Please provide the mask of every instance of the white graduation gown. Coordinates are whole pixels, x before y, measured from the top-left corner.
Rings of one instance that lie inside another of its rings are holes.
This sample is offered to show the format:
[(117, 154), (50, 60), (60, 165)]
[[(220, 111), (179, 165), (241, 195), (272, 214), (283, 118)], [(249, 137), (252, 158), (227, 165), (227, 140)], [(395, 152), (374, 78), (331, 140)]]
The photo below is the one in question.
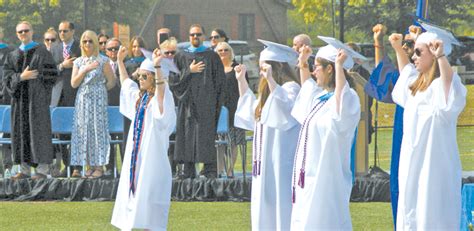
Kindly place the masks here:
[(120, 109), (121, 113), (132, 121), (129, 132), (121, 174), (114, 208), (111, 223), (122, 230), (130, 230), (133, 228), (157, 230), (166, 230), (171, 197), (172, 181), (172, 176), (167, 153), (169, 142), (169, 136), (173, 132), (176, 121), (175, 107), (172, 95), (166, 83), (163, 107), (163, 113), (159, 109), (157, 100), (154, 96), (146, 109), (144, 127), (138, 157), (136, 169), (137, 177), (137, 183), (135, 196), (129, 195), (129, 191), (131, 155), (133, 143), (133, 133), (134, 129), (133, 122), (135, 118), (136, 107), (136, 103), (139, 96), (139, 88), (137, 84), (128, 78), (122, 83), (120, 98)]
[[(239, 99), (234, 121), (234, 126), (248, 130), (254, 130), (254, 143), (253, 157), (261, 155), (260, 175), (252, 176), (251, 207), (251, 216), (252, 230), (287, 230), (290, 228), (291, 212), (291, 175), (294, 155), (299, 128), (299, 125), (290, 114), (295, 99), (301, 86), (294, 82), (287, 82), (281, 86), (277, 86), (273, 92), (268, 97), (261, 114), (261, 121), (255, 122), (255, 111), (258, 101), (253, 93), (249, 90), (242, 96)], [(258, 133), (253, 129), (258, 127)]]
[(454, 73), (447, 100), (444, 92), (443, 85), (439, 78), (435, 79), (427, 89), (412, 96), (409, 87), (418, 76), (418, 72), (412, 64), (408, 64), (403, 69), (392, 93), (393, 101), (404, 108), (403, 136), (399, 167), (399, 193), (397, 219), (397, 230), (459, 230), (460, 224), (462, 171), (456, 139), (456, 130), (457, 118), (465, 106), (466, 98), (466, 89), (462, 84), (458, 75)]
[[(302, 126), (304, 121), (315, 112), (313, 117), (306, 126), (302, 128), (298, 151), (295, 157), (295, 166), (293, 180), (295, 191), (295, 201), (292, 212), (291, 230), (351, 230), (352, 228), (349, 204), (352, 187), (352, 175), (350, 165), (350, 159), (351, 149), (356, 127), (360, 119), (360, 103), (359, 98), (355, 91), (346, 83), (342, 91), (339, 114), (337, 110), (335, 96), (330, 97), (320, 109), (311, 113), (312, 109), (320, 102), (318, 98), (328, 92), (319, 87), (313, 79), (308, 79), (303, 85), (293, 108), (292, 114)], [(307, 137), (304, 188), (300, 187), (298, 183), (303, 161), (305, 130), (307, 131)]]

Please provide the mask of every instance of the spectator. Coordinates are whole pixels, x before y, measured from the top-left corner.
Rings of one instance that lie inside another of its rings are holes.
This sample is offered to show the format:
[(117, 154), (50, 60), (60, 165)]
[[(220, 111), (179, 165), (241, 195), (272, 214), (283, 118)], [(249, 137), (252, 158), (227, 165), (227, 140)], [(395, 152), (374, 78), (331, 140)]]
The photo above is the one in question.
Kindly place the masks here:
[(17, 36), (21, 43), (19, 48), (9, 53), (6, 59), (4, 67), (4, 80), (5, 86), (12, 99), (11, 102), (12, 109), (11, 113), (12, 123), (12, 148), (15, 159), (15, 163), (21, 164), (21, 171), (11, 178), (16, 180), (30, 177), (31, 174), (30, 167), (36, 167), (36, 175), (31, 177), (33, 179), (39, 179), (46, 178), (49, 173), (49, 166), (52, 162), (53, 157), (53, 153), (50, 112), (51, 90), (56, 80), (57, 71), (55, 63), (51, 54), (44, 45), (40, 45), (32, 40), (33, 34), (33, 28), (31, 24), (25, 20), (17, 24), (16, 29)]
[(221, 29), (215, 28), (217, 29), (212, 30), (211, 34), (209, 38), (210, 39), (211, 49), (215, 50), (216, 47), (218, 43), (223, 42), (228, 42), (229, 40), (229, 39), (224, 31)]
[[(312, 41), (310, 37), (306, 34), (298, 34), (300, 35), (296, 35), (293, 39), (293, 45), (292, 47), (296, 52), (301, 53), (300, 49), (305, 45), (311, 47), (312, 43)], [(314, 58), (315, 60), (314, 55), (312, 55), (308, 58), (308, 62), (307, 64), (303, 64), (304, 67), (308, 67), (311, 74), (314, 70), (313, 71)], [(299, 68), (297, 67), (295, 70), (298, 76), (300, 73)], [(297, 64), (297, 66), (301, 66), (298, 64)], [(313, 79), (315, 78), (313, 77), (312, 77)]]
[[(4, 29), (0, 26), (0, 105), (10, 105), (11, 101), (11, 98), (8, 93), (7, 89), (4, 85), (3, 66), (8, 53), (12, 51), (12, 48), (3, 42), (4, 34)], [(4, 177), (7, 177), (11, 171), (13, 164), (11, 149), (11, 146), (4, 144), (1, 149), (2, 151), (2, 161)], [(4, 138), (10, 137), (9, 134), (3, 134)]]
[[(231, 164), (227, 170), (224, 174), (228, 177), (233, 177), (233, 170), (237, 156), (237, 145), (246, 144), (245, 131), (242, 129), (234, 127), (234, 116), (237, 108), (237, 104), (239, 99), (239, 92), (238, 83), (236, 78), (234, 69), (238, 64), (234, 59), (234, 53), (232, 47), (228, 43), (224, 42), (217, 43), (217, 45), (215, 50), (220, 57), (224, 67), (225, 75), (225, 81), (222, 89), (224, 94), (223, 101), (223, 105), (227, 107), (229, 111), (229, 132), (231, 143)], [(224, 150), (220, 149), (218, 151), (218, 172), (220, 175), (223, 170), (224, 160)], [(248, 79), (247, 73), (245, 73), (245, 79)]]
[(47, 49), (47, 50), (51, 52), (52, 46), (52, 45), (56, 43), (58, 35), (54, 28), (52, 27), (45, 32), (43, 36), (44, 38), (44, 43)]
[(180, 72), (180, 75), (170, 75), (170, 87), (174, 94), (178, 99), (178, 118), (176, 132), (175, 160), (184, 163), (184, 174), (180, 177), (185, 178), (194, 178), (196, 173), (195, 163), (201, 162), (205, 164), (200, 174), (209, 178), (213, 178), (217, 176), (217, 169), (216, 150), (214, 145), (215, 141), (217, 123), (222, 102), (222, 86), (225, 75), (222, 63), (218, 55), (213, 51), (207, 48), (203, 45), (204, 37), (204, 30), (199, 24), (195, 24), (190, 27), (189, 34), (189, 38), (191, 45), (185, 50), (176, 54), (175, 59), (176, 65)]
[[(89, 167), (84, 176), (90, 178), (97, 178), (103, 176), (103, 165), (107, 164), (110, 151), (110, 137), (108, 128), (107, 95), (107, 89), (113, 88), (115, 84), (115, 76), (110, 66), (107, 58), (99, 55), (99, 47), (97, 35), (92, 31), (86, 30), (81, 37), (81, 44), (82, 56), (75, 60), (72, 75), (71, 82), (72, 88), (78, 88), (75, 105), (74, 120), (71, 145), (71, 165), (83, 165), (85, 162)], [(80, 174), (76, 168), (74, 175)]]
[(109, 36), (105, 34), (102, 34), (102, 33), (98, 35), (99, 45), (99, 53), (102, 55), (106, 56), (106, 46), (108, 39), (109, 41)]

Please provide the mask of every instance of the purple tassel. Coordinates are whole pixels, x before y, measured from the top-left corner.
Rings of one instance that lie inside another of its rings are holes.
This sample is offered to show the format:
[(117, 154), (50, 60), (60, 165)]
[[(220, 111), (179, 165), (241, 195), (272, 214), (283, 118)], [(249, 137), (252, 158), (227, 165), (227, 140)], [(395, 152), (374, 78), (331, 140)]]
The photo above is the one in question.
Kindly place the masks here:
[(305, 173), (304, 169), (301, 169), (299, 178), (298, 185), (302, 188), (304, 188), (304, 183)]
[(296, 198), (295, 193), (295, 187), (293, 186), (292, 200), (293, 205), (295, 202), (295, 196)]
[(253, 176), (257, 176), (257, 162), (256, 159), (253, 163), (253, 167), (252, 172)]
[(258, 161), (258, 175), (260, 175), (261, 171), (260, 172), (261, 168), (261, 161)]

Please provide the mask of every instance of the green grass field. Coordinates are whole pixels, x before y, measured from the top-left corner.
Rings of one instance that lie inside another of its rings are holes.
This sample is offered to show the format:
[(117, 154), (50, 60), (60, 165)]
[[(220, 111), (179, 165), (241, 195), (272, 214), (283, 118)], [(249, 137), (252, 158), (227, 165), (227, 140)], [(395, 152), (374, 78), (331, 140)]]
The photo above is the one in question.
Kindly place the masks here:
[[(113, 202), (0, 202), (0, 230), (118, 230), (110, 224), (113, 206)], [(250, 230), (250, 202), (172, 202), (168, 224), (168, 230)], [(389, 203), (351, 203), (350, 207), (351, 211), (352, 221), (354, 230), (393, 230), (391, 212)]]

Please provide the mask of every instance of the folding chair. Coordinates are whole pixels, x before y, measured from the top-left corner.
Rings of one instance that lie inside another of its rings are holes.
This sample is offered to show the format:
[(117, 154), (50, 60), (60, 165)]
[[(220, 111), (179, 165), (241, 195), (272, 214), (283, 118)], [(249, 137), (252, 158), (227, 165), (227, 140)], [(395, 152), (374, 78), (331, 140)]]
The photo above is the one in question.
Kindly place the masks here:
[(217, 128), (217, 140), (215, 141), (216, 147), (223, 146), (225, 146), (224, 159), (224, 170), (227, 174), (227, 170), (233, 163), (232, 164), (231, 151), (231, 139), (229, 133), (229, 114), (228, 109), (224, 106), (222, 106), (221, 109), (218, 121)]
[[(73, 123), (74, 111), (74, 107), (57, 107), (51, 109), (51, 127), (53, 135), (72, 135)], [(65, 140), (58, 138), (52, 138), (53, 145), (70, 145), (72, 140)], [(70, 164), (67, 167), (67, 177), (70, 178)], [(85, 167), (85, 163), (83, 161), (83, 168)], [(84, 170), (83, 173), (84, 176)]]
[[(108, 118), (109, 116), (108, 122), (109, 132), (111, 135), (111, 137), (117, 137), (112, 135), (123, 134), (124, 130), (123, 117), (121, 113), (120, 112), (119, 106), (109, 106), (108, 109)], [(116, 138), (110, 140), (110, 144), (114, 146), (116, 149), (115, 145), (119, 144), (123, 144), (123, 139)], [(117, 176), (117, 158), (115, 158), (116, 162), (114, 166), (114, 178), (118, 177)]]
[[(0, 108), (0, 112), (1, 118), (0, 133), (6, 134), (11, 134), (11, 107), (7, 105), (1, 105)], [(0, 138), (0, 144), (5, 145), (11, 145), (12, 141), (11, 142), (11, 138)]]

